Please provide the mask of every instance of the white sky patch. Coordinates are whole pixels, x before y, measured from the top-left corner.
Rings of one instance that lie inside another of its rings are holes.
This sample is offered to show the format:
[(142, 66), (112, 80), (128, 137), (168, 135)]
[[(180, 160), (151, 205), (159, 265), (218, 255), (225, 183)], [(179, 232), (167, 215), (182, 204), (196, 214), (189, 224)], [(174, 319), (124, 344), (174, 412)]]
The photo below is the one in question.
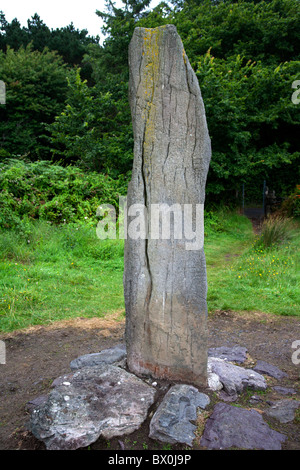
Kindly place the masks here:
[[(53, 0), (50, 2), (42, 2), (39, 0), (2, 0), (0, 6), (0, 11), (2, 10), (7, 21), (10, 22), (16, 17), (22, 26), (27, 26), (27, 20), (37, 13), (46, 25), (51, 29), (61, 28), (67, 26), (72, 22), (75, 28), (80, 30), (87, 29), (90, 36), (100, 36), (103, 40), (103, 36), (101, 32), (102, 22), (101, 18), (96, 14), (96, 10), (105, 11), (105, 0), (85, 0), (83, 3), (79, 2), (59, 0)], [(150, 8), (154, 8), (161, 1), (157, 0), (153, 0), (150, 5)], [(123, 3), (119, 0), (115, 0), (116, 7), (122, 7)]]

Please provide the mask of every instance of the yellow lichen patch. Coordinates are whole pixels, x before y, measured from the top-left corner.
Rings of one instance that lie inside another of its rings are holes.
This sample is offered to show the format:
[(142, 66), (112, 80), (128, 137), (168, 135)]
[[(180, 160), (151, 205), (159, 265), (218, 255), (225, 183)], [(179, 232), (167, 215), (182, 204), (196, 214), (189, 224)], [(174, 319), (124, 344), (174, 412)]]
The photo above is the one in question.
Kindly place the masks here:
[(159, 80), (160, 58), (160, 47), (162, 42), (163, 28), (156, 28), (152, 29), (146, 28), (143, 44), (143, 59), (144, 63), (142, 81), (141, 79), (143, 94), (143, 98), (145, 101), (144, 105), (146, 112), (143, 117), (146, 119), (145, 127), (144, 142), (144, 164), (149, 165), (150, 161), (149, 161), (153, 148), (155, 140), (155, 123), (156, 107), (154, 103), (154, 94)]

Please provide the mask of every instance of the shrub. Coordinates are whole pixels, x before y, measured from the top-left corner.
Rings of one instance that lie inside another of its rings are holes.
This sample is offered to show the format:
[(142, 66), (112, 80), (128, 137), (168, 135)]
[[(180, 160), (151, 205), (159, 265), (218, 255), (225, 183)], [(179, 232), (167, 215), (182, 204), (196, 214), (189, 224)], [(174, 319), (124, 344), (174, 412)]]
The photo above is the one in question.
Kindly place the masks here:
[(74, 166), (65, 167), (45, 161), (40, 161), (32, 163), (27, 163), (23, 160), (11, 159), (0, 163), (0, 221), (1, 227), (11, 229), (21, 229), (24, 225), (24, 220), (33, 220), (42, 219), (58, 225), (71, 222), (96, 224), (98, 220), (96, 216), (97, 207), (101, 204), (111, 204), (118, 208), (119, 195), (125, 195), (127, 187), (125, 178), (113, 179), (106, 175), (93, 172), (86, 172)]
[(280, 210), (280, 212), (286, 216), (291, 217), (300, 217), (300, 185), (297, 185), (296, 188), (290, 196), (284, 201)]

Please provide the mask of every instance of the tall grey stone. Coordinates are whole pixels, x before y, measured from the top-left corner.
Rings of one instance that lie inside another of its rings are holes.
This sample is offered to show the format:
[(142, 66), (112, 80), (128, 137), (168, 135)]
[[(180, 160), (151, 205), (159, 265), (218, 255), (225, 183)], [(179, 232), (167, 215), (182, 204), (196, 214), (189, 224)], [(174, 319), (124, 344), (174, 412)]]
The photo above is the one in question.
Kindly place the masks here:
[[(132, 115), (134, 138), (134, 158), (132, 176), (127, 195), (127, 237), (125, 243), (124, 291), (126, 311), (126, 326), (127, 360), (129, 369), (136, 374), (181, 381), (194, 385), (204, 385), (207, 381), (207, 331), (206, 320), (207, 314), (206, 297), (207, 287), (205, 258), (201, 239), (203, 232), (201, 213), (204, 204), (206, 179), (211, 155), (211, 148), (204, 107), (197, 78), (190, 64), (175, 26), (168, 25), (152, 29), (136, 28), (129, 47), (129, 97)], [(159, 236), (153, 237), (154, 218), (150, 209), (159, 207), (163, 212), (162, 203), (165, 207), (164, 218), (174, 210), (170, 220), (170, 237), (165, 231), (161, 212)], [(187, 207), (192, 208), (194, 241), (188, 231), (188, 213), (183, 211)], [(145, 224), (146, 237), (129, 229), (137, 226), (137, 219), (141, 225)], [(134, 204), (139, 204), (147, 209), (144, 213), (131, 211)], [(178, 231), (178, 220), (182, 217), (182, 232)], [(200, 236), (195, 228), (201, 219)]]

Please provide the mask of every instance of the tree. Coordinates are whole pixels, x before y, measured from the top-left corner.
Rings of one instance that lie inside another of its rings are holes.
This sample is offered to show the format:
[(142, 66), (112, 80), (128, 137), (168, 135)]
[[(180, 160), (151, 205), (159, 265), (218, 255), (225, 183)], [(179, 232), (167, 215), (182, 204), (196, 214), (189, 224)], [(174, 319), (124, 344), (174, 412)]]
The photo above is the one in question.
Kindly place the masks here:
[(111, 0), (105, 0), (106, 11), (102, 12), (97, 9), (96, 14), (104, 20), (104, 25), (102, 31), (107, 37), (101, 50), (100, 58), (101, 62), (99, 65), (102, 70), (106, 70), (115, 74), (122, 73), (126, 70), (128, 65), (127, 58), (127, 50), (137, 21), (147, 15), (150, 12), (145, 10), (149, 5), (152, 0), (121, 0), (125, 8), (117, 8)]
[[(62, 160), (67, 164), (74, 163), (86, 169), (100, 171), (115, 177), (125, 173), (130, 169), (129, 161), (131, 164), (133, 142), (126, 131), (126, 124), (124, 125), (119, 101), (108, 92), (103, 93), (96, 87), (88, 87), (87, 82), (82, 81), (79, 68), (76, 72), (71, 73), (68, 82), (69, 86), (65, 109), (56, 117), (54, 122), (46, 127), (51, 134), (52, 153), (55, 159)], [(124, 149), (129, 144), (129, 152)]]
[(300, 62), (287, 62), (276, 67), (253, 61), (244, 62), (244, 58), (238, 55), (227, 60), (214, 58), (209, 51), (198, 63), (197, 72), (205, 105), (209, 131), (211, 136), (213, 152), (208, 179), (207, 190), (211, 200), (215, 195), (218, 199), (222, 193), (227, 194), (227, 199), (234, 195), (243, 182), (261, 191), (262, 181), (266, 179), (276, 185), (280, 193), (292, 190), (298, 181), (299, 175), (297, 162), (300, 155), (297, 138), (300, 115), (300, 109), (291, 102), (291, 85), (297, 76)]
[(30, 41), (33, 49), (42, 52), (45, 47), (48, 47), (51, 40), (51, 32), (49, 28), (45, 24), (36, 12), (31, 18), (27, 20), (27, 25), (28, 25), (26, 29), (24, 29), (27, 35), (27, 45)]
[[(63, 58), (64, 62), (70, 66), (81, 65), (89, 44), (98, 44), (99, 37), (90, 37), (87, 30), (81, 30), (75, 29), (73, 23), (65, 27), (50, 30), (37, 13), (27, 20), (27, 27), (22, 27), (16, 18), (10, 24), (6, 21), (4, 13), (0, 11), (0, 22), (1, 26), (0, 43), (0, 49), (6, 52), (6, 47), (9, 46), (17, 51), (21, 46), (26, 47), (30, 42), (32, 45), (32, 49), (42, 52), (46, 46), (50, 50), (55, 51)], [(91, 69), (87, 66), (81, 72), (89, 78), (90, 78)]]
[(67, 85), (66, 76), (67, 72), (61, 58), (54, 52), (44, 49), (43, 52), (33, 51), (32, 46), (28, 45), (15, 51), (8, 46), (6, 54), (0, 51), (0, 76), (6, 85), (6, 105), (0, 105), (0, 147), (7, 152), (17, 155), (28, 154), (31, 159), (35, 159), (39, 157), (45, 158), (49, 156), (49, 147), (47, 142), (44, 123), (51, 123), (55, 116), (61, 112), (66, 97)]
[(278, 64), (284, 61), (295, 60), (299, 58), (298, 46), (300, 38), (300, 5), (298, 0), (273, 0), (256, 2), (244, 0), (235, 1), (227, 0), (218, 2), (189, 0), (184, 2), (183, 6), (177, 9), (173, 20), (183, 40), (188, 56), (194, 58), (204, 54), (210, 49), (214, 57), (225, 58), (239, 54), (247, 60), (260, 60), (267, 64)]

